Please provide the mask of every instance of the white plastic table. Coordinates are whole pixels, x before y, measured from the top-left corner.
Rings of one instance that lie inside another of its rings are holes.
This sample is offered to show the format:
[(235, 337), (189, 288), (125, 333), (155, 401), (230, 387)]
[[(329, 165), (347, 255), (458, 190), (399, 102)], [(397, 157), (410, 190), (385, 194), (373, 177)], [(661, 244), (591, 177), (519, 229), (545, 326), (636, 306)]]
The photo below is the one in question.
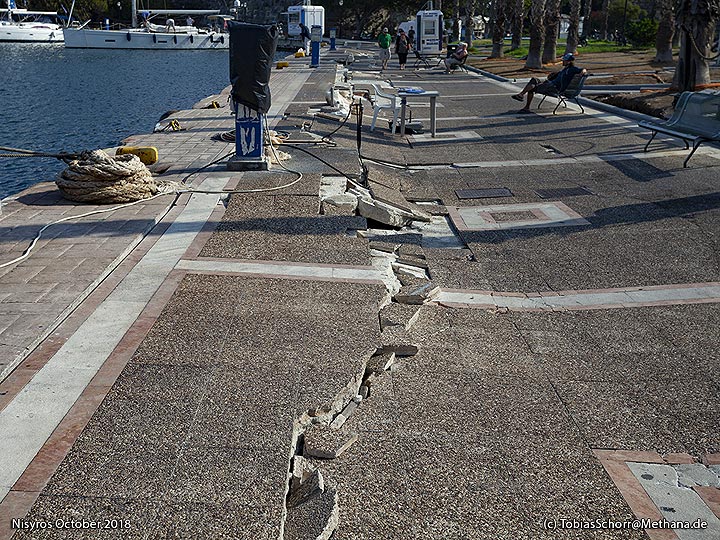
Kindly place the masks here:
[(430, 99), (430, 113), (431, 135), (434, 138), (436, 134), (436, 107), (437, 97), (440, 95), (438, 91), (430, 91), (424, 90), (418, 87), (413, 87), (422, 90), (422, 92), (411, 92), (400, 90), (396, 93), (401, 99), (400, 132), (401, 136), (405, 134), (406, 115), (407, 103), (408, 98), (419, 99)]

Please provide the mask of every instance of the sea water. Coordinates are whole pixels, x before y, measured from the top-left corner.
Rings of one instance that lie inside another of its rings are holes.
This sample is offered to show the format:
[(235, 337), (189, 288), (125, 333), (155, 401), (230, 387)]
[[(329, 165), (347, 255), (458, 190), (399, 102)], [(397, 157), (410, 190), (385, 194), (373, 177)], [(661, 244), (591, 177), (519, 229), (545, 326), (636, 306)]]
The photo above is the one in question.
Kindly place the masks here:
[[(227, 50), (172, 51), (66, 49), (62, 44), (46, 45), (3, 43), (0, 47), (0, 146), (48, 152), (74, 152), (116, 146), (126, 137), (134, 134), (151, 132), (162, 114), (172, 109), (186, 109), (207, 96), (218, 93), (229, 84), (229, 59)], [(37, 182), (51, 180), (65, 165), (54, 158), (0, 158), (0, 199), (18, 192)], [(277, 53), (279, 59), (288, 53)]]

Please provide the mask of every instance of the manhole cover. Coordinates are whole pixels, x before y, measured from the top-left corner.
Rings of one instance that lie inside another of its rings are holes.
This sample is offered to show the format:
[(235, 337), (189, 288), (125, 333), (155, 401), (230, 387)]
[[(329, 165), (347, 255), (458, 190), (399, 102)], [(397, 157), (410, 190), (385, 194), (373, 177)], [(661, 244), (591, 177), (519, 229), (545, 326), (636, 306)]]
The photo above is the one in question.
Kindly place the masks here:
[(573, 187), (571, 188), (540, 189), (534, 191), (537, 195), (543, 199), (557, 199), (565, 197), (573, 196), (592, 195), (592, 192), (582, 187)]
[(456, 190), (455, 192), (458, 199), (462, 200), (469, 199), (488, 198), (511, 197), (513, 196), (511, 191), (507, 188), (491, 188), (487, 189), (476, 189)]

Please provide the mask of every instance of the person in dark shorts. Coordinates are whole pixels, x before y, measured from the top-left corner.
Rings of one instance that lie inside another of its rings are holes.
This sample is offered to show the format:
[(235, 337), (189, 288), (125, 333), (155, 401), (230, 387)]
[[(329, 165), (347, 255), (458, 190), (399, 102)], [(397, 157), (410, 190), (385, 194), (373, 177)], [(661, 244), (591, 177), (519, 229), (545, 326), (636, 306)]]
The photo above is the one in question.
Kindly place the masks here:
[(400, 69), (404, 71), (407, 60), (407, 57), (411, 47), (410, 43), (404, 30), (400, 29), (396, 41), (396, 45), (395, 50), (398, 57)]
[(521, 92), (510, 97), (516, 100), (522, 102), (526, 94), (526, 105), (519, 112), (529, 112), (531, 102), (535, 94), (539, 94), (551, 96), (556, 96), (567, 88), (575, 75), (582, 73), (587, 73), (585, 69), (578, 68), (574, 64), (575, 59), (574, 55), (570, 53), (566, 53), (562, 58), (563, 64), (563, 69), (556, 73), (551, 74), (545, 81), (541, 81), (537, 78), (532, 78)]

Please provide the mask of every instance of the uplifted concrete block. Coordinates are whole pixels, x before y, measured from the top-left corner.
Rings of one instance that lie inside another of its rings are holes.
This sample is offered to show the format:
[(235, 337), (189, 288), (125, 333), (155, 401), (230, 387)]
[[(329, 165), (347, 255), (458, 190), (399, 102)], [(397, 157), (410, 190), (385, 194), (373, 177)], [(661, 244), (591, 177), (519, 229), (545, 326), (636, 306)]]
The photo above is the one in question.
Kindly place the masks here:
[(415, 324), (419, 317), (420, 311), (420, 307), (418, 304), (393, 302), (382, 308), (379, 314), (381, 330), (389, 326), (400, 326), (408, 330)]
[(336, 430), (325, 426), (317, 425), (305, 432), (303, 452), (305, 456), (323, 459), (334, 459), (338, 457), (348, 448), (357, 441), (358, 437), (357, 433), (346, 430)]
[(325, 215), (354, 215), (357, 208), (358, 197), (350, 193), (343, 193), (341, 194), (333, 194), (321, 199), (321, 212)]
[(401, 228), (411, 223), (415, 218), (413, 214), (388, 204), (379, 201), (360, 198), (358, 200), (358, 210), (361, 216), (391, 226)]
[(429, 281), (419, 285), (403, 286), (397, 294), (393, 297), (395, 301), (402, 304), (421, 305), (431, 300), (440, 293), (440, 288)]
[(405, 329), (399, 326), (392, 326), (384, 328), (381, 333), (382, 353), (394, 353), (401, 356), (412, 356), (418, 353), (418, 347)]

